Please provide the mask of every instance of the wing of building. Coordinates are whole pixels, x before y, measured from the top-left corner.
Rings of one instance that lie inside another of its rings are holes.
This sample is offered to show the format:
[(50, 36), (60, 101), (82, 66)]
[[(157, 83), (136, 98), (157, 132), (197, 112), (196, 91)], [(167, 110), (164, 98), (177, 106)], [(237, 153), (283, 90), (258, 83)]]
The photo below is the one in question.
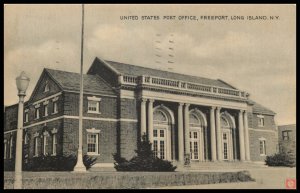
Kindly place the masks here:
[[(113, 166), (113, 154), (117, 153), (128, 159), (132, 157), (142, 134), (147, 133), (152, 144), (155, 155), (160, 158), (169, 160), (182, 165), (185, 159), (190, 159), (192, 164), (196, 165), (206, 161), (222, 161), (226, 162), (241, 161), (264, 161), (265, 157), (276, 152), (278, 142), (277, 135), (277, 129), (274, 119), (275, 113), (250, 99), (249, 94), (223, 81), (187, 75), (104, 60), (96, 57), (84, 78), (83, 127), (83, 150), (86, 155), (97, 157), (98, 166)], [(26, 159), (44, 155), (58, 155), (76, 153), (78, 145), (79, 85), (80, 74), (50, 69), (44, 69), (31, 96), (24, 106), (24, 154)], [(5, 128), (4, 132), (5, 156), (5, 161), (13, 161), (17, 124), (17, 105), (5, 107)]]

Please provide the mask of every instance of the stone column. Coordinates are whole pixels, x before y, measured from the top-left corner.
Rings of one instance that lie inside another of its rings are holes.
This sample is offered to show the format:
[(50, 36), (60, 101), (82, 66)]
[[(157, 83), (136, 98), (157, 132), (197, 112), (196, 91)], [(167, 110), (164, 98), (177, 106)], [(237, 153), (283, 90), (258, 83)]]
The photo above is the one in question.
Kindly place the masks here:
[(211, 145), (211, 159), (212, 161), (216, 161), (216, 141), (215, 124), (215, 115), (214, 110), (215, 112), (215, 107), (211, 107), (210, 112), (210, 129)]
[(247, 161), (250, 161), (250, 152), (249, 139), (248, 124), (247, 111), (245, 111), (244, 114), (244, 122), (245, 138), (245, 153), (246, 151), (245, 157)]
[(178, 110), (178, 145), (179, 161), (183, 163), (184, 161), (184, 140), (183, 123), (183, 103), (179, 103)]
[(221, 161), (222, 159), (222, 137), (221, 139), (222, 135), (220, 121), (220, 112), (221, 108), (219, 107), (217, 107), (216, 110), (216, 130), (217, 138), (216, 136), (217, 140), (217, 157), (218, 161)]
[(143, 99), (145, 98), (141, 99), (141, 140), (142, 138), (142, 137), (145, 133), (146, 135), (146, 103), (147, 99)]
[(240, 110), (239, 115), (239, 120), (238, 118), (239, 124), (239, 140), (240, 156), (240, 160), (243, 161), (245, 160), (245, 145), (244, 134), (243, 119), (243, 110)]
[(233, 151), (233, 158), (235, 162), (237, 159), (237, 146), (236, 142), (237, 144), (237, 139), (236, 128), (233, 128), (233, 149), (234, 153)]
[(152, 143), (153, 145), (153, 104), (154, 100), (153, 99), (149, 99), (148, 108), (148, 138), (151, 144)]
[(185, 104), (184, 113), (184, 121), (185, 137), (185, 154), (189, 154), (189, 156), (191, 152), (190, 151), (190, 141), (189, 132), (190, 130), (189, 125), (190, 127), (189, 122), (189, 108), (190, 104)]

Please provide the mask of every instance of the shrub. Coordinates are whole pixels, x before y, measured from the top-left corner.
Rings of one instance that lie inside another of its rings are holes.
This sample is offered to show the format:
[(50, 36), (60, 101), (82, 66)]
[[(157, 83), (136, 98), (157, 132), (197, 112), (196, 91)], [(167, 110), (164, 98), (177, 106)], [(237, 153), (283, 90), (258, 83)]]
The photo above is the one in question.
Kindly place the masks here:
[(148, 139), (146, 135), (143, 135), (143, 139), (136, 150), (135, 151), (137, 155), (132, 158), (132, 159), (128, 161), (117, 153), (113, 155), (115, 161), (114, 166), (117, 171), (175, 171), (176, 167), (177, 166), (173, 166), (171, 162), (166, 160), (163, 160), (157, 157), (155, 157), (153, 152), (151, 148), (151, 144)]
[[(38, 157), (34, 157), (31, 159), (29, 159), (28, 163), (23, 163), (22, 171), (72, 171), (77, 161), (77, 156), (73, 154), (72, 154), (64, 156), (63, 155), (51, 156), (46, 156), (42, 155)], [(83, 162), (87, 169), (91, 168), (92, 165), (94, 165), (97, 158), (93, 158), (88, 156), (89, 155), (84, 155), (83, 158)], [(14, 161), (12, 161), (6, 164), (5, 165), (5, 171), (14, 171)]]
[(273, 155), (269, 156), (267, 156), (265, 161), (266, 165), (271, 166), (282, 166), (295, 167), (296, 161), (294, 156), (288, 152), (287, 153), (281, 152), (282, 153), (277, 153)]

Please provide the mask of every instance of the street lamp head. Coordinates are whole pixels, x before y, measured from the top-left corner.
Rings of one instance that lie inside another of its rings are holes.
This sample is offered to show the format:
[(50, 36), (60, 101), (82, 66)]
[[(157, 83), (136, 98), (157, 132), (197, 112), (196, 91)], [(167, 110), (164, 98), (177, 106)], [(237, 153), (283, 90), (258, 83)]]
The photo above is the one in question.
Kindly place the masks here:
[(20, 96), (21, 95), (26, 95), (26, 91), (28, 87), (30, 79), (27, 76), (23, 70), (20, 75), (20, 77), (19, 75), (16, 79), (16, 83), (18, 91), (18, 95)]

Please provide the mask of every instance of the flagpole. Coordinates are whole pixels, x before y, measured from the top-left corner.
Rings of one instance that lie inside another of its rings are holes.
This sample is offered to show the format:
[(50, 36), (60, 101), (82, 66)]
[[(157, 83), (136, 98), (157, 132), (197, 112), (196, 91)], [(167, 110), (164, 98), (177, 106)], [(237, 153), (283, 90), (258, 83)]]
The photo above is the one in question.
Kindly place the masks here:
[(74, 172), (85, 172), (86, 170), (86, 168), (83, 162), (83, 156), (82, 152), (83, 146), (82, 141), (83, 135), (82, 137), (83, 131), (82, 125), (83, 119), (82, 120), (83, 106), (83, 53), (84, 35), (84, 4), (82, 4), (82, 24), (81, 43), (81, 59), (80, 78), (80, 88), (79, 107), (79, 135), (79, 139), (77, 155), (77, 162), (74, 168)]

